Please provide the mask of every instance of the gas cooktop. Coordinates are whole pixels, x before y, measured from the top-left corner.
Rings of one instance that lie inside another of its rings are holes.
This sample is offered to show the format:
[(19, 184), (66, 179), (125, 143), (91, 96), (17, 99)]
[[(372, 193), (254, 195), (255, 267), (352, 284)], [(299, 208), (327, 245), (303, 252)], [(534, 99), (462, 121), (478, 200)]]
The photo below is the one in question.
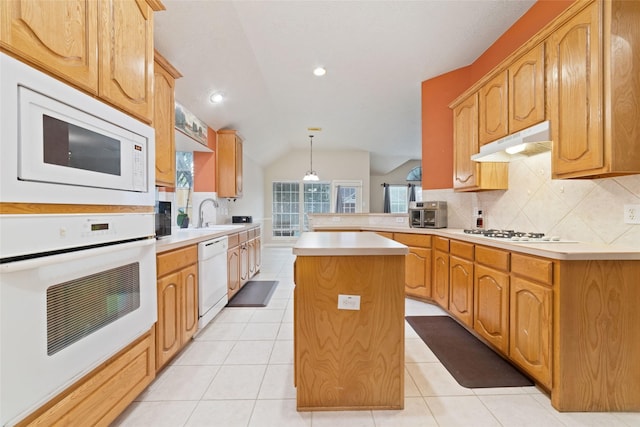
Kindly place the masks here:
[(522, 232), (513, 230), (495, 229), (463, 229), (464, 233), (474, 235), (478, 235), (497, 240), (501, 240), (513, 242), (530, 243), (576, 243), (578, 242), (562, 239), (558, 236), (547, 236), (543, 233), (537, 232)]

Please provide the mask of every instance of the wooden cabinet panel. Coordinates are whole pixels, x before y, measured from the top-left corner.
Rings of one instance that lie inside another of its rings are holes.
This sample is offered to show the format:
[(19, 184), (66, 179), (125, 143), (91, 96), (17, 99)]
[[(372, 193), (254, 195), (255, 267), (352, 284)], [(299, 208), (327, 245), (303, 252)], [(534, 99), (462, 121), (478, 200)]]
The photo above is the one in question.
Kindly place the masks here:
[[(473, 326), (476, 331), (489, 342), (505, 354), (508, 354), (509, 330), (509, 285), (510, 281), (508, 272), (502, 272), (476, 264), (474, 275), (474, 310), (473, 315), (474, 319)], [(479, 254), (481, 247), (476, 247)]]
[(505, 136), (509, 133), (508, 122), (509, 118), (508, 99), (509, 101), (507, 71), (505, 70), (486, 83), (479, 91), (479, 99), (478, 103), (479, 113), (479, 144), (480, 146)]
[(450, 242), (450, 240), (442, 237), (434, 236), (433, 239), (433, 247), (438, 250), (447, 253), (449, 252)]
[(250, 274), (249, 269), (249, 249), (247, 243), (240, 244), (240, 287), (244, 286), (244, 285), (249, 279)]
[(449, 311), (461, 321), (470, 327), (473, 327), (473, 276), (474, 266), (472, 261), (467, 260), (451, 255), (449, 263), (450, 263), (449, 281), (450, 290)]
[(509, 133), (513, 133), (529, 127), (545, 120), (545, 78), (544, 55), (544, 43), (541, 43), (526, 53), (508, 67), (509, 89)]
[(196, 332), (198, 328), (198, 313), (199, 309), (198, 298), (198, 265), (194, 264), (181, 271), (182, 277), (182, 329), (183, 333), (181, 341), (182, 345), (186, 344)]
[(475, 262), (485, 265), (494, 269), (500, 270), (508, 272), (510, 268), (510, 252), (479, 245), (475, 245)]
[(260, 237), (256, 237), (255, 242), (255, 274), (256, 274), (260, 271), (261, 263), (261, 239)]
[(450, 254), (462, 258), (469, 260), (474, 260), (474, 244), (460, 241), (456, 240), (450, 240)]
[(551, 94), (550, 113), (552, 123), (553, 153), (553, 176), (558, 177), (576, 172), (585, 171), (604, 167), (604, 153), (602, 141), (603, 134), (601, 117), (602, 113), (602, 94), (601, 90), (602, 80), (600, 57), (601, 45), (598, 27), (598, 3), (593, 3), (552, 33), (547, 42), (547, 47), (549, 58), (549, 89)]
[(175, 167), (176, 162), (175, 155), (175, 99), (174, 95), (175, 79), (181, 77), (180, 73), (157, 52), (155, 52), (154, 73), (154, 100), (153, 123), (155, 135), (156, 148), (155, 152), (156, 186), (174, 187), (176, 174)]
[(552, 356), (552, 290), (545, 286), (512, 275), (511, 282), (510, 332), (509, 357), (533, 377), (550, 390), (552, 386), (551, 376)]
[(219, 197), (241, 197), (243, 193), (243, 149), (242, 140), (235, 130), (223, 130), (217, 131), (217, 192)]
[(180, 307), (181, 296), (180, 283), (181, 277), (179, 272), (175, 272), (158, 279), (158, 306), (157, 337), (156, 368), (159, 369), (167, 363), (180, 349), (182, 344), (180, 336), (181, 322), (181, 312)]
[(97, 46), (98, 2), (91, 0), (20, 0), (20, 1), (0, 1), (0, 46), (14, 53), (35, 65), (82, 89), (94, 94), (98, 94), (98, 65)]
[(393, 239), (398, 242), (408, 246), (428, 248), (432, 247), (431, 246), (432, 236), (418, 234), (404, 233), (394, 233)]
[(230, 300), (240, 289), (240, 247), (236, 246), (231, 249), (231, 245), (227, 253), (227, 260), (228, 282), (228, 299)]
[(157, 255), (157, 268), (158, 272), (157, 287), (157, 296), (158, 318), (156, 326), (156, 369), (160, 369), (179, 352), (195, 333), (198, 327), (198, 283), (197, 244), (163, 253)]
[(433, 272), (432, 289), (433, 298), (442, 308), (449, 309), (449, 254), (440, 250), (435, 250), (432, 268)]
[(549, 259), (536, 257), (528, 255), (513, 253), (511, 256), (511, 271), (514, 273), (545, 284), (552, 285), (553, 283), (553, 273), (554, 265), (553, 261)]
[(453, 183), (454, 189), (464, 189), (476, 187), (477, 171), (478, 163), (471, 161), (470, 157), (478, 152), (479, 148), (478, 141), (478, 93), (472, 95), (453, 109), (454, 119), (454, 176)]
[(153, 31), (153, 9), (143, 0), (122, 1), (118, 0), (100, 0), (99, 5), (99, 37), (98, 41), (99, 91), (101, 97), (148, 123), (152, 122), (153, 102), (153, 80), (154, 66)]
[(431, 298), (431, 266), (432, 256), (431, 249), (415, 247), (409, 247), (409, 252), (405, 257), (405, 294), (420, 298)]

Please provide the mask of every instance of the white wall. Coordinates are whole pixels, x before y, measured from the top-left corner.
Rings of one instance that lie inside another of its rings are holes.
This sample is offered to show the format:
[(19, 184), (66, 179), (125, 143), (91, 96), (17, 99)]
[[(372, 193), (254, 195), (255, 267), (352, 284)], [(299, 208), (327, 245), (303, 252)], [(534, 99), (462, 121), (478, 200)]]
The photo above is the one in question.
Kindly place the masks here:
[[(322, 182), (330, 182), (334, 180), (362, 180), (362, 212), (369, 212), (370, 175), (370, 167), (369, 152), (363, 151), (318, 151), (314, 148), (313, 155), (313, 167)], [(262, 233), (263, 237), (263, 243), (277, 243), (283, 240), (272, 239), (271, 235), (272, 183), (276, 181), (301, 181), (305, 173), (309, 168), (309, 150), (293, 150), (264, 168), (264, 180), (262, 190), (264, 194), (264, 220)]]
[[(400, 185), (405, 185), (409, 184), (406, 180), (407, 175), (414, 167), (421, 166), (421, 160), (411, 160), (393, 170), (389, 173), (385, 175), (372, 175), (370, 179), (371, 180), (370, 199), (370, 212), (375, 213), (382, 213), (384, 210), (384, 195), (383, 188), (380, 186), (384, 183)], [(412, 184), (417, 184), (416, 192), (421, 191), (420, 183), (416, 182), (412, 182)]]
[(483, 208), (486, 227), (518, 230), (530, 232), (543, 232), (549, 235), (557, 235), (563, 238), (587, 242), (624, 245), (640, 249), (640, 225), (625, 224), (623, 220), (623, 204), (640, 204), (640, 175), (601, 179), (567, 180), (551, 180), (551, 153), (544, 153), (530, 158), (511, 162), (509, 168), (509, 189), (505, 191), (493, 191), (474, 193), (456, 193), (451, 190), (423, 190), (423, 200), (446, 200), (448, 204), (448, 224), (450, 228), (473, 228), (473, 207)]

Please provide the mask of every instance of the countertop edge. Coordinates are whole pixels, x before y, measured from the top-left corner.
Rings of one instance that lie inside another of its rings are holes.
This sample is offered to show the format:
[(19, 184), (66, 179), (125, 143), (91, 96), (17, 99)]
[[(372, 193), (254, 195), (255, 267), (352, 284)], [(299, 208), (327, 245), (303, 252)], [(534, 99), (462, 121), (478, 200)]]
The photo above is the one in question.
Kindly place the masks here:
[(255, 228), (260, 228), (260, 223), (251, 223), (247, 224), (232, 224), (236, 225), (244, 227), (231, 230), (207, 230), (206, 228), (200, 229), (186, 229), (187, 232), (198, 233), (203, 233), (198, 235), (180, 237), (176, 234), (162, 238), (156, 240), (156, 254), (162, 253), (192, 245), (219, 237), (227, 236)]
[(314, 231), (331, 230), (347, 230), (372, 231), (415, 234), (438, 236), (506, 250), (516, 252), (564, 261), (613, 260), (640, 260), (640, 251), (633, 248), (609, 245), (589, 243), (515, 243), (490, 239), (482, 236), (475, 236), (464, 233), (462, 229), (438, 229), (399, 227), (367, 226), (360, 225), (352, 226), (343, 225), (337, 226), (328, 224), (315, 226)]

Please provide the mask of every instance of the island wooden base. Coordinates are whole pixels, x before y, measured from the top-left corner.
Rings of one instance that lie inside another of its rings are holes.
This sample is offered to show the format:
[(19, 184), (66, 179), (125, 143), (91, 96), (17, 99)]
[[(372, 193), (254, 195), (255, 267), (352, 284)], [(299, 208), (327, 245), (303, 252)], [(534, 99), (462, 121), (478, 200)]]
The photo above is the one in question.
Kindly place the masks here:
[[(379, 256), (298, 256), (295, 263), (294, 323), (295, 379), (297, 390), (297, 407), (299, 411), (320, 410), (404, 409), (404, 255)], [(360, 296), (360, 310), (338, 310), (338, 294)]]

